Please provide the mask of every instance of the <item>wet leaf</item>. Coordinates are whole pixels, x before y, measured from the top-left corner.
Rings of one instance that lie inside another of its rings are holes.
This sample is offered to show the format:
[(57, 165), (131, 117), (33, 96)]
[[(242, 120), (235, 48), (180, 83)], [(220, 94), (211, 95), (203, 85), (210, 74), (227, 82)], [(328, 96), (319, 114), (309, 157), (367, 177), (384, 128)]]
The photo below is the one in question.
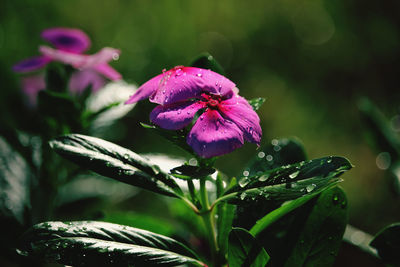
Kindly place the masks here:
[(211, 54), (207, 53), (202, 53), (195, 59), (194, 59), (190, 65), (190, 66), (195, 67), (206, 69), (209, 69), (213, 71), (222, 75), (225, 75), (225, 73), (222, 67), (215, 59)]
[(50, 141), (50, 146), (60, 155), (74, 162), (80, 166), (86, 168), (104, 176), (109, 177), (128, 184), (139, 187), (158, 193), (170, 196), (179, 196), (183, 194), (180, 188), (172, 177), (160, 170), (158, 166), (153, 164), (146, 159), (127, 149), (98, 138), (76, 134), (69, 134)]
[(229, 235), (228, 256), (228, 263), (230, 267), (243, 267), (241, 266), (256, 267), (265, 266), (269, 260), (269, 256), (265, 250), (257, 241), (247, 230), (240, 228), (233, 228)]
[(80, 266), (102, 266), (106, 265), (123, 266), (175, 266), (185, 264), (196, 266), (204, 266), (204, 264), (197, 260), (197, 256), (189, 249), (184, 245), (170, 238), (150, 232), (131, 227), (109, 223), (89, 221), (79, 221), (77, 222), (47, 222), (36, 225), (25, 234), (22, 239), (22, 243), (18, 250), (19, 254), (26, 256), (42, 258), (49, 262), (55, 262), (67, 265)]
[(282, 201), (295, 199), (304, 195), (319, 192), (332, 186), (341, 181), (338, 177), (346, 171), (352, 168), (351, 163), (346, 159), (342, 157), (331, 156), (318, 159), (296, 163), (284, 166), (248, 177), (244, 176), (238, 180), (238, 184), (225, 192), (223, 198), (228, 200), (233, 203), (248, 202), (256, 201), (265, 199)]
[(197, 166), (186, 165), (182, 165), (180, 166), (172, 169), (170, 172), (173, 176), (182, 179), (186, 180), (191, 179), (199, 179), (203, 177), (205, 177), (212, 174), (216, 171), (214, 168), (201, 167)]
[[(241, 172), (240, 177), (244, 173), (250, 176), (286, 165), (306, 160), (306, 157), (303, 146), (297, 138), (283, 138), (281, 139), (273, 139), (269, 144), (265, 145), (262, 149), (258, 150), (256, 154), (253, 158)], [(282, 202), (277, 200), (273, 201), (265, 199), (267, 200), (260, 200), (256, 202), (242, 203), (236, 214), (234, 225), (238, 227), (242, 227), (248, 229), (252, 227), (257, 220), (264, 216), (264, 215), (281, 206)]]
[[(336, 187), (329, 190), (324, 191), (319, 196), (298, 209), (293, 213), (287, 214), (295, 209), (287, 209), (286, 206), (293, 204), (299, 201), (300, 199), (295, 200), (270, 213), (260, 220), (250, 231), (254, 235), (264, 241), (264, 245), (267, 249), (271, 247), (271, 266), (332, 266), (335, 260), (340, 246), (347, 221), (347, 202), (345, 194), (340, 188)], [(267, 238), (277, 229), (271, 227), (282, 215), (286, 216), (286, 227), (281, 235), (280, 241), (273, 238)], [(308, 196), (302, 199), (307, 200)]]
[(369, 245), (377, 249), (379, 255), (385, 262), (389, 264), (393, 264), (394, 267), (400, 265), (399, 250), (400, 252), (400, 223), (396, 223), (386, 227), (379, 232), (374, 238)]

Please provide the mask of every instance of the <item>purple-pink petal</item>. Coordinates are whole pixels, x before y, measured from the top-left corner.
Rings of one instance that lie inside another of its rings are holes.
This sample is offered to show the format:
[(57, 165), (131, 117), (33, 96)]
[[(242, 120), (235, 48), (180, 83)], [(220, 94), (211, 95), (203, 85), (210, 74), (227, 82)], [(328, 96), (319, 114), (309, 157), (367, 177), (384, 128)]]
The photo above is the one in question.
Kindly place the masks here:
[(43, 73), (40, 74), (32, 75), (22, 77), (21, 80), (21, 86), (24, 93), (28, 98), (28, 101), (30, 105), (35, 106), (37, 101), (37, 96), (39, 92), (39, 91), (44, 90), (46, 86), (45, 81), (45, 77)]
[(153, 109), (150, 115), (150, 120), (155, 124), (165, 129), (172, 130), (178, 130), (183, 128), (189, 125), (197, 111), (205, 107), (203, 103), (187, 101), (188, 102), (182, 102), (164, 106), (160, 105)]
[(262, 130), (260, 126), (260, 120), (256, 112), (252, 108), (245, 98), (238, 95), (221, 102), (219, 109), (223, 117), (232, 121), (243, 131), (245, 140), (259, 145), (261, 140)]
[(187, 137), (187, 142), (197, 154), (205, 158), (208, 158), (229, 153), (243, 145), (244, 141), (242, 132), (237, 125), (230, 121), (223, 118), (217, 110), (209, 109), (199, 117)]
[(21, 61), (16, 64), (12, 67), (13, 71), (18, 72), (29, 72), (37, 70), (42, 68), (51, 61), (51, 59), (45, 56), (35, 56), (37, 57), (32, 57)]
[(69, 90), (73, 93), (80, 93), (90, 86), (92, 91), (95, 92), (97, 91), (104, 86), (106, 82), (104, 78), (99, 74), (95, 71), (91, 69), (84, 69), (86, 70), (78, 71), (74, 72), (71, 76), (70, 80), (69, 81)]
[(126, 104), (132, 104), (150, 97), (159, 87), (163, 76), (163, 74), (156, 76), (140, 86), (136, 92), (124, 103)]
[(104, 48), (97, 53), (92, 55), (87, 55), (77, 54), (56, 49), (51, 48), (46, 46), (40, 46), (39, 51), (44, 55), (49, 58), (53, 60), (62, 62), (62, 63), (71, 65), (75, 68), (82, 69), (93, 68), (98, 65), (106, 63), (112, 60), (116, 56), (120, 54), (119, 50), (111, 48)]
[(108, 64), (106, 63), (102, 63), (104, 64), (100, 64), (94, 67), (95, 70), (103, 75), (109, 79), (114, 81), (123, 79), (122, 78), (122, 75), (113, 68)]
[(136, 93), (126, 103), (134, 103), (149, 97), (151, 102), (157, 103), (162, 105), (179, 102), (198, 97), (205, 92), (216, 95), (229, 97), (235, 93), (236, 88), (233, 82), (221, 75), (210, 70), (203, 69), (192, 67), (177, 66), (170, 70), (166, 71), (150, 80), (141, 86)]
[(69, 52), (76, 53), (81, 53), (85, 51), (90, 47), (91, 43), (89, 37), (82, 31), (78, 29), (64, 28), (51, 28), (45, 30), (41, 33), (41, 37), (50, 43), (58, 49)]

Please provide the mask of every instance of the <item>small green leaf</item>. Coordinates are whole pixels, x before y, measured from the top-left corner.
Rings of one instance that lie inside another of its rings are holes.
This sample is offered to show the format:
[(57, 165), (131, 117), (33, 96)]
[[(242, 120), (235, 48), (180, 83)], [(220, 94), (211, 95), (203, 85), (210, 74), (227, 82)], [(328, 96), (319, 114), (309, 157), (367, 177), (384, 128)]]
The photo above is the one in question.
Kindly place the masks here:
[(181, 165), (181, 166), (174, 168), (170, 171), (173, 176), (182, 179), (186, 180), (191, 179), (199, 179), (207, 176), (213, 174), (216, 170), (213, 168), (201, 167), (197, 166), (185, 165)]
[(190, 66), (195, 67), (206, 69), (209, 69), (222, 75), (225, 75), (225, 73), (222, 67), (214, 58), (211, 54), (205, 52), (205, 53), (200, 54), (196, 59), (194, 59), (190, 65)]
[(228, 263), (230, 267), (240, 267), (244, 266), (253, 267), (258, 267), (265, 266), (269, 260), (269, 256), (263, 247), (259, 245), (257, 241), (249, 232), (244, 229), (240, 228), (233, 228), (229, 235), (228, 256)]
[(265, 98), (253, 98), (255, 99), (248, 100), (248, 102), (252, 107), (254, 111), (257, 111), (262, 105), (266, 100)]
[(394, 267), (400, 265), (399, 250), (400, 252), (400, 223), (396, 223), (386, 227), (379, 232), (374, 238), (369, 245), (377, 249), (379, 255), (385, 262), (389, 264), (393, 264)]
[(352, 168), (351, 163), (346, 159), (342, 157), (337, 157), (332, 156), (323, 158), (311, 160), (284, 166), (249, 177), (243, 177), (238, 180), (238, 184), (227, 191), (222, 198), (229, 200), (235, 203), (256, 201), (265, 199), (283, 201), (297, 198), (307, 194), (316, 193), (328, 188), (341, 181), (338, 177), (346, 171)]
[(236, 206), (224, 202), (217, 206), (217, 215), (218, 213), (217, 222), (217, 226), (218, 232), (217, 241), (222, 255), (225, 255), (227, 253), (228, 241), (228, 236), (232, 228), (232, 225), (235, 214)]
[(60, 155), (74, 162), (80, 166), (91, 170), (97, 173), (131, 185), (140, 187), (151, 191), (170, 196), (182, 196), (183, 194), (180, 188), (172, 177), (160, 170), (159, 166), (151, 164), (148, 160), (129, 150), (104, 140), (98, 138), (76, 134), (69, 134), (50, 141), (50, 146)]
[(49, 262), (55, 262), (67, 265), (82, 266), (102, 266), (106, 264), (118, 266), (174, 266), (185, 264), (196, 266), (204, 266), (204, 264), (197, 260), (195, 254), (184, 245), (170, 238), (136, 228), (108, 223), (100, 222), (80, 221), (82, 222), (47, 222), (36, 225), (23, 236), (21, 245), (18, 250), (20, 255), (42, 258)]

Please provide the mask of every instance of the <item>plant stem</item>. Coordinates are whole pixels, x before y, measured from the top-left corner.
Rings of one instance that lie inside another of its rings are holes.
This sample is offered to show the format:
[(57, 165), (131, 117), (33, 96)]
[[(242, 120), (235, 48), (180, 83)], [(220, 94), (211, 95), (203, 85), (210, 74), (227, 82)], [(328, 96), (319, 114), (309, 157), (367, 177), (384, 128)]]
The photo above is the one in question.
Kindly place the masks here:
[(217, 266), (218, 254), (218, 246), (216, 237), (215, 224), (213, 217), (213, 214), (212, 209), (210, 209), (206, 187), (206, 180), (204, 176), (200, 181), (200, 194), (202, 206), (202, 209), (200, 214), (204, 223), (209, 240), (210, 246), (211, 251), (212, 261), (215, 267)]

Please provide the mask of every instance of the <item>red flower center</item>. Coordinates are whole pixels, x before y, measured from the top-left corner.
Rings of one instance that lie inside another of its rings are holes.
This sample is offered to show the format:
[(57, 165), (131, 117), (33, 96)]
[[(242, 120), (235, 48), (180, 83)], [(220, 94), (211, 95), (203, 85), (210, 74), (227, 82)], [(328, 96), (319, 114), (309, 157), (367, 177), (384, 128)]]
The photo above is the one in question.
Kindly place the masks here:
[(213, 109), (218, 109), (218, 107), (221, 101), (221, 97), (220, 96), (212, 95), (207, 94), (203, 93), (202, 96), (204, 100), (203, 100), (206, 104), (208, 108)]

